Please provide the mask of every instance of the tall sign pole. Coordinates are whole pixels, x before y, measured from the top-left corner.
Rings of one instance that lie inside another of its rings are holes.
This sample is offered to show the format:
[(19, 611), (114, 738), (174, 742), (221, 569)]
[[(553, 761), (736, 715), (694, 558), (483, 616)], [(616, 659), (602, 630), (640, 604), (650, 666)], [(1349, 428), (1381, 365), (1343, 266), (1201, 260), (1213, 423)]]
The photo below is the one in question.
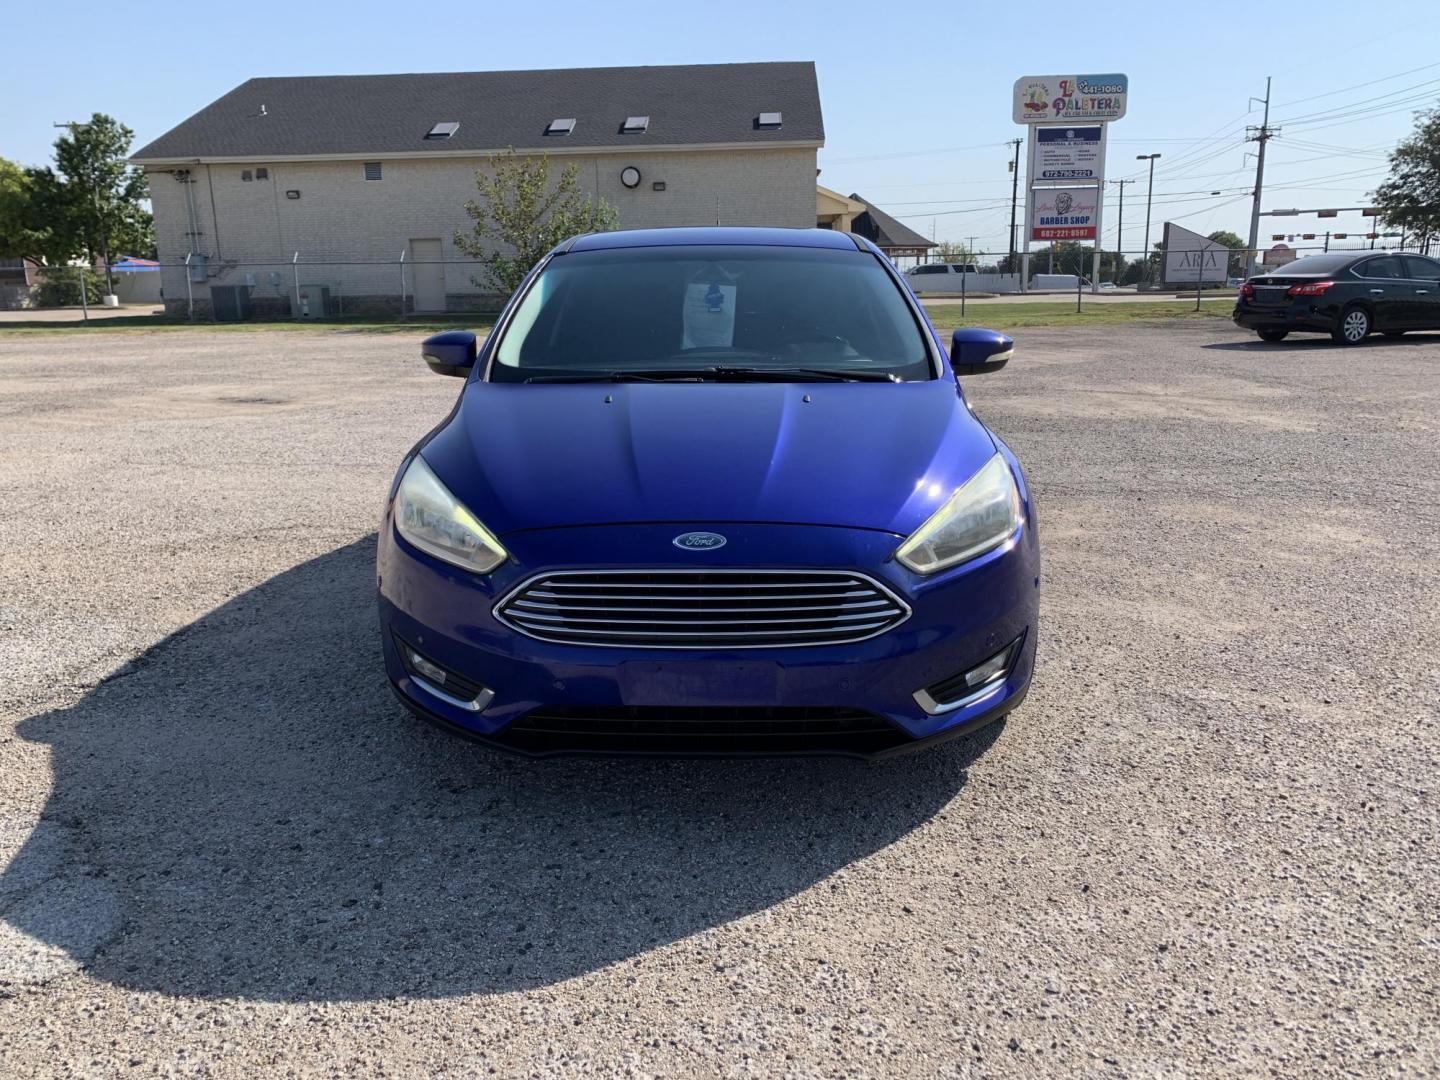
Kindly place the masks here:
[(1095, 237), (1092, 266), (1091, 285), (1090, 292), (1098, 294), (1101, 269), (1103, 226), (1104, 188), (1103, 168), (1095, 185), (1096, 208), (1095, 217)]

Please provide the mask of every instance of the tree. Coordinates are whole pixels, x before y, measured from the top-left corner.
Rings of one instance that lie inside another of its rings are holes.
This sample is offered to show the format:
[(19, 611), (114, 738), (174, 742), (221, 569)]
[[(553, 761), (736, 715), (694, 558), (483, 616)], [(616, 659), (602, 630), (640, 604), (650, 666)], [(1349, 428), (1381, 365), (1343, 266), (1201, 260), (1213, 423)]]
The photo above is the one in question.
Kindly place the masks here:
[(552, 190), (548, 156), (521, 156), (513, 148), (496, 160), (490, 173), (482, 169), (476, 172), (478, 199), (466, 201), (465, 212), (475, 222), (471, 234), (457, 232), (453, 238), (457, 247), (482, 263), (487, 281), (471, 278), (477, 286), (488, 284), (507, 294), (514, 292), (531, 268), (559, 242), (577, 233), (610, 231), (618, 227), (618, 212), (608, 204), (580, 192), (577, 165), (566, 166)]
[(63, 265), (85, 254), (82, 229), (83, 223), (75, 217), (71, 198), (63, 181), (48, 166), (25, 169), (28, 202), (21, 234), (28, 249), (25, 253), (47, 265)]
[(1389, 155), (1390, 176), (1376, 189), (1375, 200), (1385, 224), (1408, 231), (1425, 249), (1433, 237), (1440, 235), (1440, 107), (1418, 114), (1415, 130), (1411, 136), (1401, 141)]
[(1208, 235), (1208, 239), (1231, 249), (1227, 262), (1227, 277), (1242, 276), (1246, 261), (1245, 241), (1236, 234), (1225, 230), (1215, 230)]
[(132, 130), (105, 114), (95, 113), (88, 122), (69, 125), (69, 132), (57, 140), (54, 147), (57, 170), (63, 181), (63, 200), (88, 260), (93, 263), (98, 254), (106, 266), (107, 290), (112, 291), (109, 268), (112, 250), (145, 255), (154, 250), (152, 217), (142, 204), (148, 197), (148, 184), (143, 170), (130, 165), (126, 159), (135, 134)]
[(971, 263), (975, 261), (965, 245), (951, 241), (944, 241), (939, 243), (935, 250), (934, 255), (938, 261), (946, 263)]
[(1039, 273), (1074, 274), (1089, 277), (1093, 253), (1090, 247), (1075, 241), (1057, 241), (1044, 247), (1033, 248), (1030, 252), (1030, 272), (1032, 276)]
[(39, 238), (32, 235), (30, 213), (32, 193), (32, 182), (27, 172), (13, 162), (0, 158), (0, 258), (10, 258), (33, 255)]

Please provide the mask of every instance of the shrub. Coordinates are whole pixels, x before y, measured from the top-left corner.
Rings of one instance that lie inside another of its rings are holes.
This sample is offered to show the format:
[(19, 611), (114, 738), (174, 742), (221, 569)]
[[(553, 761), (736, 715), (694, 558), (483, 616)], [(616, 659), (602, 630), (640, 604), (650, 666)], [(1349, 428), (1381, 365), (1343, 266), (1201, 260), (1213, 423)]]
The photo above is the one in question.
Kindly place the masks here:
[(88, 303), (96, 306), (100, 304), (104, 289), (104, 280), (88, 268), (74, 267), (63, 267), (46, 271), (45, 276), (37, 291), (37, 307), (77, 306), (81, 304), (81, 281), (83, 277)]

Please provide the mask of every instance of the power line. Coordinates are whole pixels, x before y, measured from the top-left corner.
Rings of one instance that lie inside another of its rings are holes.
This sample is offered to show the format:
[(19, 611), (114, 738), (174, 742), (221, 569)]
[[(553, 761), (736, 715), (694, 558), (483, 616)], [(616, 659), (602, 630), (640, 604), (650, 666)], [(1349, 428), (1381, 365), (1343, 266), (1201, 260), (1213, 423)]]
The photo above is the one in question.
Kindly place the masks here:
[(1433, 87), (1440, 83), (1440, 79), (1433, 79), (1373, 97), (1350, 102), (1331, 108), (1284, 118), (1287, 124), (1293, 124), (1313, 118), (1322, 118), (1328, 115), (1363, 106), (1384, 102), (1388, 99), (1428, 87)]
[(1395, 80), (1411, 74), (1440, 67), (1440, 63), (1433, 63), (1387, 76), (1299, 99), (1277, 103), (1276, 107), (1282, 109), (1291, 105), (1304, 103), (1326, 97), (1333, 96), (1353, 90), (1363, 88), (1383, 82)]

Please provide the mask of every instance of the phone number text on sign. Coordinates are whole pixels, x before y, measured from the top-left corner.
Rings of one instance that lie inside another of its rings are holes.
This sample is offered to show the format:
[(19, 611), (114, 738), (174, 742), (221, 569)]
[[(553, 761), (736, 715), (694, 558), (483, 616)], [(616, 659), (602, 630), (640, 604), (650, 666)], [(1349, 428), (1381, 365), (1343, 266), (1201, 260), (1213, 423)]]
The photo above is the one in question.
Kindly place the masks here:
[(1040, 226), (1035, 228), (1032, 238), (1036, 240), (1093, 240), (1096, 236), (1095, 227), (1046, 227)]

